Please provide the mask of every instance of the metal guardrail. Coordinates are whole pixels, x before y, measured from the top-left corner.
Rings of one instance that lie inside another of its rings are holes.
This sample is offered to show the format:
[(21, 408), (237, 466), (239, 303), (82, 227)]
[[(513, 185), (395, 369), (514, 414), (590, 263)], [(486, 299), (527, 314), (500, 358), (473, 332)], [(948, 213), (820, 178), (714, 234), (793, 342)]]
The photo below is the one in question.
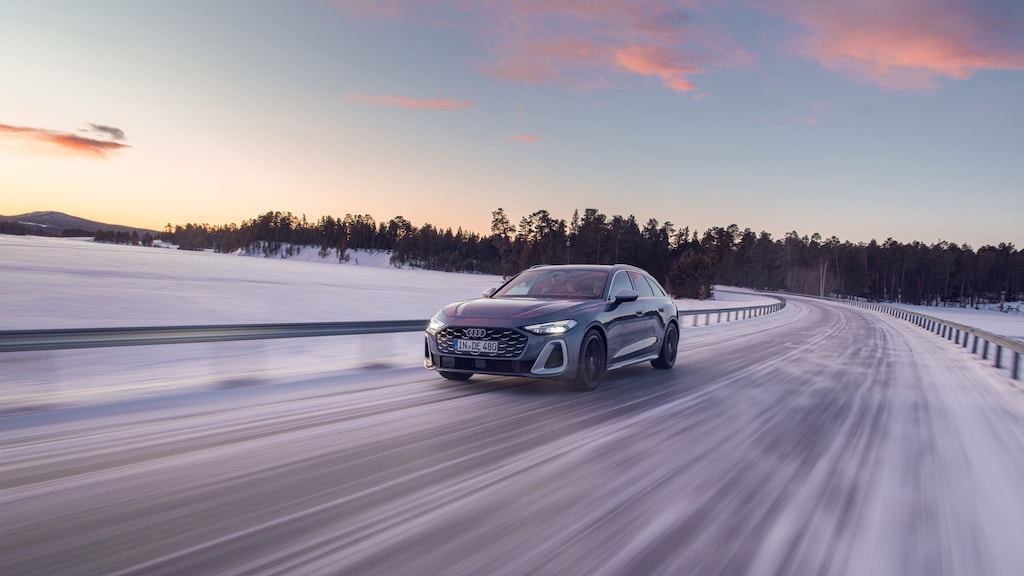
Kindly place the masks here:
[(745, 307), (727, 308), (707, 310), (694, 310), (680, 311), (678, 315), (680, 322), (680, 327), (684, 327), (684, 317), (692, 316), (693, 320), (691, 326), (697, 326), (700, 316), (704, 316), (704, 325), (708, 325), (712, 316), (717, 315), (717, 323), (721, 323), (723, 314), (726, 316), (726, 322), (733, 320), (732, 316), (735, 315), (735, 320), (740, 320), (773, 313), (785, 308), (786, 304), (785, 298), (771, 295), (765, 295), (780, 301), (776, 304), (762, 305)]
[[(398, 320), (389, 321), (255, 324), (233, 325), (208, 325), (118, 328), (32, 330), (0, 331), (0, 353), (169, 344), (235, 341), (305, 337), (377, 334), (423, 331), (429, 320)], [(712, 310), (692, 310), (679, 312), (681, 327), (683, 317), (690, 316), (694, 318), (692, 326), (696, 326), (700, 315), (705, 315), (705, 324), (709, 324), (711, 316), (717, 314), (719, 323), (724, 313), (728, 322), (734, 314), (737, 320), (758, 316), (782, 309), (785, 305), (785, 298), (772, 296), (781, 302), (777, 304)]]
[(166, 344), (216, 342), (324, 336), (375, 334), (421, 331), (427, 326), (428, 320), (302, 323), (180, 326), (123, 328), (0, 331), (0, 352), (55, 350)]
[[(972, 354), (980, 354), (983, 360), (989, 360), (990, 350), (994, 356), (994, 368), (1003, 369), (1002, 359), (1004, 348), (1012, 353), (1010, 371), (1011, 377), (1015, 380), (1021, 380), (1021, 356), (1024, 352), (1024, 343), (1019, 342), (969, 326), (896, 307), (884, 304), (845, 299), (827, 298), (827, 300), (843, 303), (884, 313), (910, 322), (966, 349), (970, 345)], [(973, 335), (973, 343), (969, 342)]]

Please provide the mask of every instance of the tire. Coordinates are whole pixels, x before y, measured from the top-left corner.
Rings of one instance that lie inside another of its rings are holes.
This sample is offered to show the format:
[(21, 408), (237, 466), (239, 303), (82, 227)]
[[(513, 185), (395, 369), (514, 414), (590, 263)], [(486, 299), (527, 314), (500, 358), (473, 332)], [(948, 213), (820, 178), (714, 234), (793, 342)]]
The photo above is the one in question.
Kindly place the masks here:
[(445, 371), (439, 371), (439, 374), (446, 379), (456, 381), (465, 381), (470, 379), (474, 375), (471, 373), (451, 372)]
[(671, 323), (666, 330), (664, 341), (659, 355), (656, 359), (651, 361), (652, 366), (657, 369), (671, 369), (675, 363), (678, 351), (679, 332), (676, 324)]
[(590, 391), (596, 389), (599, 385), (606, 368), (606, 349), (604, 341), (600, 334), (595, 330), (590, 330), (584, 337), (581, 347), (575, 379), (570, 382), (571, 386), (577, 390)]

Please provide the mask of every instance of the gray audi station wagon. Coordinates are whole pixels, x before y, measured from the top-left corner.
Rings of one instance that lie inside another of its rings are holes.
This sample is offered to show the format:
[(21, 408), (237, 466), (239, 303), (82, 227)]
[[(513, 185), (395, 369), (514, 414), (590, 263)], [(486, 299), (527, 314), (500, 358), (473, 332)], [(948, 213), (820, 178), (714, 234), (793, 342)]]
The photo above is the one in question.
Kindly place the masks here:
[(675, 363), (679, 338), (677, 308), (660, 284), (643, 269), (626, 265), (545, 265), (524, 270), (481, 298), (447, 305), (432, 318), (426, 330), (425, 367), (434, 370), (447, 379), (466, 380), (475, 373), (565, 380), (578, 389), (591, 390), (596, 389), (604, 372), (646, 361), (660, 369), (670, 369)]

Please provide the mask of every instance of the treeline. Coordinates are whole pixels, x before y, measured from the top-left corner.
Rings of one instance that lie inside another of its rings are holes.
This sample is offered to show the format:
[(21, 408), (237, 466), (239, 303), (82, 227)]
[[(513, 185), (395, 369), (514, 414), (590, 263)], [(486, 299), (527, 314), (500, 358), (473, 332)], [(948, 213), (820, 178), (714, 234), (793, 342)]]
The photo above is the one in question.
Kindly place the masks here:
[(77, 228), (63, 228), (35, 225), (27, 225), (20, 222), (0, 219), (0, 234), (17, 235), (26, 235), (52, 237), (82, 237), (95, 236), (96, 231)]
[(78, 237), (93, 237), (96, 241), (112, 243), (143, 245), (151, 245), (154, 240), (153, 236), (147, 232), (140, 238), (138, 231), (127, 232), (123, 231), (86, 229), (78, 228), (61, 228), (54, 226), (48, 226), (36, 225), (0, 219), (0, 234), (71, 238)]
[(536, 264), (583, 263), (601, 264), (630, 263), (652, 272), (678, 297), (708, 298), (717, 284), (809, 294), (928, 304), (953, 303), (969, 307), (985, 302), (1024, 300), (1024, 253), (1008, 243), (978, 248), (945, 242), (929, 245), (916, 242), (905, 244), (892, 240), (854, 243), (816, 234), (809, 236), (791, 232), (779, 239), (735, 226), (709, 228), (702, 234), (651, 218), (642, 224), (633, 216), (608, 216), (593, 208), (575, 212), (568, 222), (540, 209), (514, 223), (501, 207), (493, 212), (490, 235), (424, 225), (418, 228), (401, 216), (380, 223), (367, 215), (325, 216), (314, 222), (286, 213), (272, 211), (238, 225), (214, 226), (202, 224), (168, 227), (158, 237), (182, 248), (279, 256), (303, 246), (317, 247), (322, 257), (345, 258), (346, 249), (391, 250), (393, 264), (456, 272), (472, 272), (507, 275)]
[(100, 230), (93, 233), (95, 241), (99, 242), (120, 244), (135, 245), (152, 246), (154, 242), (154, 238), (149, 232), (145, 232), (141, 238), (136, 230), (131, 232), (108, 230), (104, 231)]

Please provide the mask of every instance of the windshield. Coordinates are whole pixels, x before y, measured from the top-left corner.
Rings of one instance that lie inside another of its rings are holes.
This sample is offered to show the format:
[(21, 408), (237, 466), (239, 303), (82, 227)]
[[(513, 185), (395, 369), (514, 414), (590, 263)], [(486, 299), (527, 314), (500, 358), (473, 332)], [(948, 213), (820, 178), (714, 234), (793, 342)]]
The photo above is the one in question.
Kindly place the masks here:
[(523, 271), (494, 294), (492, 298), (533, 298), (556, 299), (601, 299), (604, 294), (605, 285), (608, 276), (607, 272), (596, 270), (569, 270), (558, 268), (540, 268)]

